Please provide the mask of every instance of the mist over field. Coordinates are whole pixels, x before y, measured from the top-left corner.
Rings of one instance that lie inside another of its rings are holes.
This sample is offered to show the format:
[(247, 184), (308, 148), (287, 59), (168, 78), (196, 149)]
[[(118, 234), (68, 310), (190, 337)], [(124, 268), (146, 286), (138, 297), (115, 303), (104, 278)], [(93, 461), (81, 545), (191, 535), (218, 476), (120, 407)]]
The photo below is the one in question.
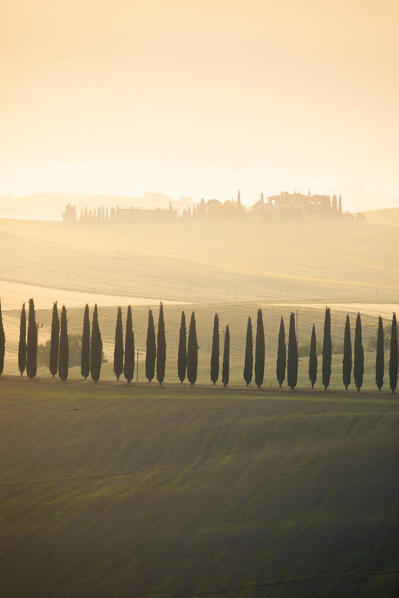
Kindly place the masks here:
[(0, 15), (0, 598), (367, 598), (399, 597), (399, 473), (399, 350), (397, 316), (399, 312), (399, 48), (397, 0), (305, 0), (168, 0), (1, 0)]

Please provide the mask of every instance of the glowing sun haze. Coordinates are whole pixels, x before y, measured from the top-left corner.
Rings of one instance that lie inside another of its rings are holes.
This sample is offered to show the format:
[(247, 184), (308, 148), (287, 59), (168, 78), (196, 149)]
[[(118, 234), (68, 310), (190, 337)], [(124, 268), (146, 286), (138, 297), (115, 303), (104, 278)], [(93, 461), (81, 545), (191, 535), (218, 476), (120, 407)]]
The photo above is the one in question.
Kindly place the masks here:
[(46, 191), (78, 191), (136, 195), (147, 189), (179, 195), (230, 197), (240, 186), (245, 201), (255, 201), (261, 191), (273, 193), (284, 189), (345, 194), (354, 207), (369, 208), (399, 204), (399, 116), (398, 37), (399, 5), (398, 1), (319, 1), (147, 0), (41, 0), (2, 0), (0, 34), (1, 85), (0, 168), (0, 194)]

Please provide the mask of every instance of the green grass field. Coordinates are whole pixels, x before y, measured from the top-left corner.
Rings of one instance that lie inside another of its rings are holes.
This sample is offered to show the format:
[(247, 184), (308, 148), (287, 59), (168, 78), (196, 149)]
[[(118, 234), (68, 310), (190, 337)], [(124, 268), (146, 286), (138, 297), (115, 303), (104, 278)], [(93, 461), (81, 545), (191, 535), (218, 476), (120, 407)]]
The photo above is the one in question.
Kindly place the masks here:
[(253, 389), (134, 385), (130, 387), (109, 382), (87, 383), (1, 377), (0, 382), (0, 595), (8, 598), (91, 597), (171, 596), (286, 597), (336, 596), (393, 597), (399, 593), (399, 477), (397, 473), (399, 408), (398, 398), (374, 393), (272, 392)]

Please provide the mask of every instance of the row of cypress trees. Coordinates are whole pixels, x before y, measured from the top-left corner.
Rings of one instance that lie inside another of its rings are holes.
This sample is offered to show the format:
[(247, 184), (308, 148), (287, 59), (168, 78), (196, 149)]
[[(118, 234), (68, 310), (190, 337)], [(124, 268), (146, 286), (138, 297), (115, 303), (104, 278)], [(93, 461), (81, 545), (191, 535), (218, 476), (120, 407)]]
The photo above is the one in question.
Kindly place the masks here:
[[(296, 388), (298, 375), (298, 348), (295, 323), (295, 314), (291, 312), (289, 325), (288, 350), (286, 344), (284, 320), (281, 316), (279, 332), (276, 368), (276, 375), (280, 389), (286, 377), (288, 385), (291, 389)], [(356, 318), (353, 357), (352, 350), (350, 319), (348, 314), (346, 317), (344, 335), (344, 346), (342, 376), (344, 386), (347, 390), (351, 382), (353, 368), (353, 377), (356, 388), (359, 392), (363, 384), (364, 370), (364, 351), (362, 339), (362, 326), (360, 312)], [(262, 312), (259, 308), (257, 315), (255, 350), (255, 365), (253, 354), (253, 341), (252, 322), (249, 316), (247, 326), (243, 377), (248, 387), (251, 383), (254, 375), (254, 383), (259, 387), (263, 384), (265, 360), (265, 342)], [(329, 387), (331, 376), (332, 355), (331, 316), (330, 308), (327, 307), (325, 312), (322, 354), (322, 383), (325, 390)], [(390, 343), (389, 376), (390, 388), (392, 392), (396, 391), (398, 378), (398, 342), (396, 314), (393, 314)], [(376, 364), (376, 385), (380, 391), (384, 382), (384, 332), (382, 318), (379, 317), (377, 341)], [(219, 346), (220, 342), (219, 329), (219, 316), (215, 314), (213, 327), (210, 378), (213, 384), (217, 382), (219, 375)], [(313, 323), (310, 342), (308, 373), (312, 389), (317, 381), (318, 365), (316, 331)], [(223, 356), (222, 381), (224, 385), (228, 385), (228, 379), (230, 336), (228, 325), (225, 334), (225, 342)], [(182, 322), (185, 320), (182, 313)]]
[[(100, 377), (103, 345), (99, 326), (97, 305), (94, 306), (92, 324), (90, 333), (90, 328), (89, 309), (87, 304), (84, 311), (81, 352), (81, 374), (85, 379), (91, 374), (92, 379), (97, 382)], [(51, 333), (49, 365), (50, 372), (53, 377), (58, 373), (59, 378), (64, 381), (67, 379), (69, 366), (69, 354), (67, 320), (67, 314), (65, 306), (62, 307), (60, 321), (58, 313), (57, 302), (53, 305)]]
[[(50, 374), (54, 377), (58, 374), (59, 378), (64, 381), (68, 378), (69, 362), (69, 348), (68, 335), (67, 312), (64, 305), (59, 316), (57, 302), (53, 304), (51, 329), (49, 363)], [(18, 349), (18, 367), (21, 377), (25, 371), (29, 378), (35, 378), (37, 371), (38, 327), (35, 314), (34, 301), (29, 299), (28, 326), (26, 322), (26, 316), (25, 303), (22, 307), (20, 319), (20, 329)], [(87, 304), (84, 313), (81, 356), (81, 375), (86, 379), (90, 373), (94, 382), (98, 381), (100, 376), (102, 357), (102, 341), (99, 326), (97, 305), (94, 306), (92, 329), (90, 336), (89, 310)], [(1, 358), (1, 341), (2, 335), (1, 306), (0, 308), (0, 360)]]
[[(89, 308), (87, 304), (84, 311), (81, 354), (81, 374), (85, 379), (90, 375), (96, 383), (100, 378), (103, 348), (99, 325), (97, 304), (94, 308), (91, 327), (90, 325)], [(161, 302), (159, 312), (158, 327), (156, 335), (153, 313), (149, 309), (146, 344), (145, 375), (150, 383), (155, 375), (160, 385), (165, 379), (166, 345), (164, 310)], [(114, 358), (114, 372), (118, 381), (122, 373), (129, 384), (133, 380), (135, 364), (135, 348), (131, 305), (128, 306), (124, 341), (123, 336), (122, 309), (118, 308), (115, 331)], [(355, 386), (359, 392), (363, 384), (364, 370), (364, 355), (361, 318), (359, 313), (356, 320), (353, 354), (352, 349), (350, 319), (348, 314), (345, 321), (342, 378), (345, 389), (349, 387), (353, 375)], [(298, 373), (298, 348), (295, 323), (295, 314), (291, 313), (287, 348), (284, 321), (280, 319), (276, 368), (276, 375), (280, 388), (286, 377), (289, 388), (296, 388)], [(243, 377), (248, 387), (254, 377), (255, 386), (261, 387), (264, 380), (265, 354), (265, 337), (262, 310), (258, 309), (257, 316), (254, 358), (252, 322), (249, 316), (247, 326)], [(52, 315), (49, 369), (54, 378), (57, 374), (61, 380), (67, 380), (69, 355), (66, 309), (63, 305), (59, 319), (57, 303), (54, 303)], [(197, 381), (198, 357), (198, 345), (196, 329), (195, 312), (191, 316), (187, 341), (186, 320), (184, 310), (181, 315), (177, 364), (178, 376), (181, 382), (187, 378), (192, 386)], [(21, 311), (18, 364), (21, 375), (26, 371), (29, 378), (35, 377), (37, 370), (37, 347), (38, 337), (34, 301), (29, 299), (28, 324), (26, 324), (25, 303)], [(331, 314), (327, 306), (325, 313), (322, 352), (322, 385), (326, 391), (330, 384), (332, 359)], [(389, 378), (391, 391), (395, 392), (398, 379), (398, 344), (396, 315), (393, 314), (390, 343)], [(215, 385), (219, 378), (220, 338), (219, 316), (215, 313), (213, 326), (210, 368), (210, 379)], [(384, 382), (384, 371), (385, 365), (383, 320), (379, 317), (378, 326), (376, 360), (376, 385), (380, 391)], [(317, 381), (318, 361), (315, 326), (313, 325), (311, 334), (308, 372), (312, 389)], [(228, 325), (225, 330), (222, 369), (222, 384), (227, 387), (229, 380), (230, 358), (230, 331)], [(0, 375), (4, 368), (5, 338), (0, 302)]]
[[(157, 334), (155, 334), (155, 326), (153, 312), (149, 308), (146, 342), (145, 375), (148, 381), (152, 382), (154, 375), (161, 386), (165, 378), (166, 352), (166, 337), (163, 305), (161, 302), (159, 314)], [(118, 381), (122, 372), (128, 383), (133, 379), (135, 363), (134, 358), (134, 337), (131, 307), (128, 305), (125, 336), (125, 346), (123, 342), (122, 310), (118, 308), (115, 332), (114, 359), (114, 372)], [(186, 377), (192, 385), (196, 383), (198, 364), (198, 346), (196, 329), (195, 312), (192, 313), (189, 326), (188, 341), (187, 336), (185, 315), (182, 311), (179, 337), (178, 358), (178, 377), (182, 383)]]

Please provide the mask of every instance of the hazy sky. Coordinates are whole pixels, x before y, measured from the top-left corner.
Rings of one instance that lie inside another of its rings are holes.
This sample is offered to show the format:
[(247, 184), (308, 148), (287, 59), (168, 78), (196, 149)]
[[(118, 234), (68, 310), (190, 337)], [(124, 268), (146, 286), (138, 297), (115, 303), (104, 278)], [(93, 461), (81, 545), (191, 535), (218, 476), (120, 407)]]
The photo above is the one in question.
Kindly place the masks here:
[(399, 195), (399, 1), (393, 0), (368, 1), (243, 0), (0, 0), (0, 194), (63, 190), (137, 195), (145, 189), (180, 194), (229, 197), (240, 187), (245, 200), (252, 201), (262, 191), (294, 190), (343, 193), (351, 202), (360, 201), (386, 205)]

